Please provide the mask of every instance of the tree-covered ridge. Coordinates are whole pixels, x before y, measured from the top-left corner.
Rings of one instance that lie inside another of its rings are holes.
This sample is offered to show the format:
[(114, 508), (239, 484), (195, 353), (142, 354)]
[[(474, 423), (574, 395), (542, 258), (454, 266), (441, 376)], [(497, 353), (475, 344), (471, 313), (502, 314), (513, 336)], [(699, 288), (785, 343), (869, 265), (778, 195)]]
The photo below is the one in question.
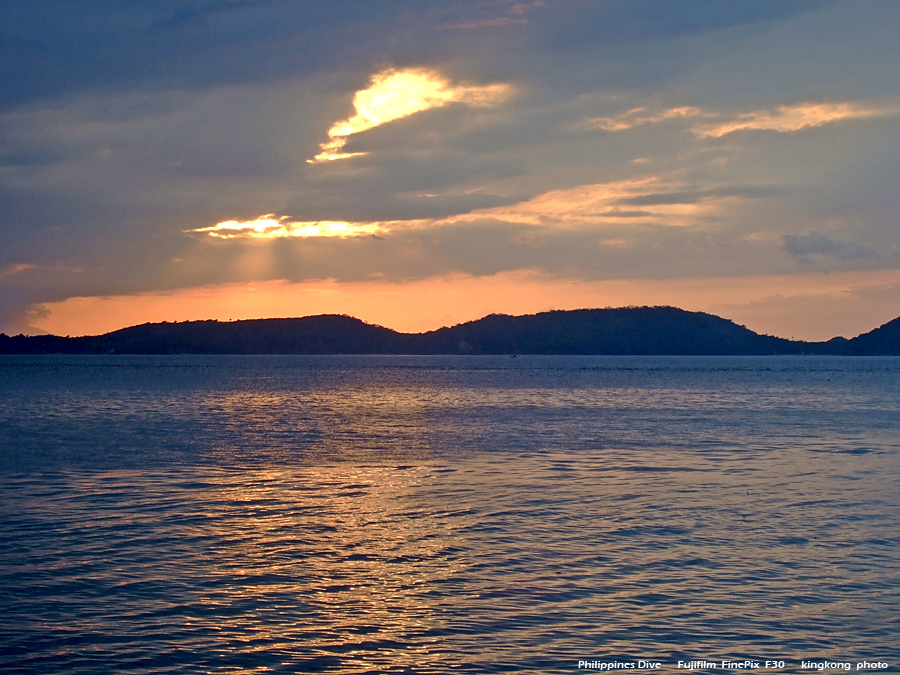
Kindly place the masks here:
[(785, 354), (900, 355), (900, 318), (850, 340), (835, 338), (826, 342), (802, 342), (758, 334), (727, 319), (700, 312), (691, 312), (671, 307), (632, 307), (613, 309), (591, 309), (545, 312), (527, 316), (491, 315), (481, 319), (420, 334), (405, 334), (339, 314), (286, 319), (265, 319), (228, 322), (208, 321), (144, 324), (97, 336), (70, 338), (51, 336), (0, 336), (0, 353), (11, 354), (63, 353), (74, 354), (535, 354), (636, 355), (762, 355)]

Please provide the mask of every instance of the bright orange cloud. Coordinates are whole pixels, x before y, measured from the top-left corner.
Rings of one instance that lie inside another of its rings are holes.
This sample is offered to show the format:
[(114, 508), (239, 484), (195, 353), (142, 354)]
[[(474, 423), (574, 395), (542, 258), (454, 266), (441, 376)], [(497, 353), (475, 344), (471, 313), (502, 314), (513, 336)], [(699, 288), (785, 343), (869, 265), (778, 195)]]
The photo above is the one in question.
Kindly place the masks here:
[(344, 238), (377, 234), (386, 231), (393, 223), (380, 223), (376, 222), (354, 223), (343, 221), (289, 221), (286, 216), (277, 217), (273, 214), (267, 214), (250, 221), (225, 221), (212, 226), (195, 229), (187, 232), (206, 234), (212, 237), (224, 239), (247, 238), (265, 239), (284, 238), (333, 237)]
[(365, 154), (341, 152), (349, 136), (419, 112), (457, 102), (476, 107), (489, 107), (500, 103), (510, 95), (511, 88), (508, 84), (474, 85), (465, 84), (453, 85), (436, 71), (424, 69), (390, 69), (374, 75), (368, 88), (356, 92), (353, 101), (356, 114), (352, 117), (334, 124), (328, 132), (330, 140), (321, 145), (321, 152), (307, 162), (316, 163), (344, 159)]

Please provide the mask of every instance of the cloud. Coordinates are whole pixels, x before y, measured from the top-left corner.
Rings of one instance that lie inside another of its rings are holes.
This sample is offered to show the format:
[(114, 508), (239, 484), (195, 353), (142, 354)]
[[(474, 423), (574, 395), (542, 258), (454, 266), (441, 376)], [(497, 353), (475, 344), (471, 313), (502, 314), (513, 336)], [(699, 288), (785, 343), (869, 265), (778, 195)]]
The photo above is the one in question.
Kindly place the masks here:
[(516, 204), (480, 210), (448, 220), (458, 221), (490, 218), (515, 223), (560, 227), (585, 227), (616, 224), (641, 225), (657, 225), (683, 227), (711, 220), (724, 203), (734, 200), (769, 196), (778, 192), (769, 186), (729, 186), (697, 190), (686, 190), (684, 184), (673, 179), (660, 176), (651, 176), (642, 178), (587, 185), (551, 191)]
[(35, 101), (58, 99), (79, 91), (110, 93), (149, 90), (196, 90), (219, 86), (278, 81), (331, 69), (356, 69), (384, 57), (387, 46), (414, 49), (437, 31), (409, 33), (396, 17), (405, 10), (422, 4), (406, 0), (383, 0), (375, 4), (334, 0), (327, 2), (285, 2), (281, 0), (201, 0), (189, 2), (123, 0), (96, 6), (89, 12), (82, 11), (78, 3), (37, 0), (28, 3), (0, 2), (0, 24), (5, 28), (0, 45), (4, 55), (0, 60), (0, 110)]
[(328, 132), (330, 140), (321, 145), (321, 150), (310, 163), (325, 162), (359, 156), (366, 153), (351, 153), (341, 152), (349, 136), (419, 112), (456, 102), (475, 107), (488, 107), (496, 105), (506, 99), (512, 91), (509, 84), (474, 85), (466, 84), (453, 85), (437, 71), (425, 69), (389, 69), (374, 75), (368, 88), (356, 92), (353, 99), (356, 114), (352, 117), (334, 124)]
[(764, 198), (778, 195), (786, 192), (785, 188), (766, 185), (753, 185), (749, 186), (730, 186), (702, 189), (674, 191), (654, 192), (621, 199), (622, 204), (638, 206), (687, 205), (731, 198)]
[(275, 214), (267, 214), (250, 221), (238, 221), (234, 220), (224, 221), (212, 226), (194, 229), (186, 232), (205, 234), (215, 238), (227, 239), (249, 238), (258, 239), (325, 237), (334, 237), (343, 238), (375, 235), (386, 231), (392, 223), (353, 223), (342, 221), (290, 221), (287, 216), (276, 217)]
[[(441, 218), (414, 218), (377, 221), (295, 220), (269, 213), (248, 221), (228, 220), (209, 226), (185, 230), (189, 234), (195, 233), (219, 239), (263, 239), (333, 237), (342, 239), (362, 236), (383, 235), (399, 230), (424, 229), (485, 221), (498, 221), (511, 224), (556, 229), (608, 227), (614, 225), (637, 226), (641, 225), (685, 227), (712, 221), (725, 203), (740, 200), (773, 196), (784, 192), (771, 186), (725, 186), (713, 188), (686, 190), (684, 184), (658, 175), (637, 179), (579, 186), (547, 192), (517, 203), (475, 209)], [(424, 198), (435, 197), (439, 195), (416, 195)]]
[(718, 138), (737, 131), (773, 131), (781, 133), (787, 133), (843, 121), (880, 117), (897, 114), (897, 108), (879, 108), (851, 102), (831, 103), (808, 103), (790, 105), (782, 105), (773, 110), (760, 110), (742, 114), (733, 118), (705, 125), (694, 127), (693, 132), (701, 138)]
[[(512, 4), (506, 11), (504, 16), (488, 16), (475, 19), (471, 19), (466, 16), (458, 20), (438, 25), (439, 29), (466, 29), (501, 28), (528, 25), (530, 21), (524, 16), (533, 10), (546, 8), (546, 4), (541, 0), (534, 0), (533, 2)], [(492, 9), (496, 3), (487, 3), (487, 9)], [(476, 3), (471, 9), (479, 9)], [(502, 0), (500, 4), (509, 4)]]
[(16, 263), (8, 265), (4, 268), (0, 268), (0, 279), (5, 279), (13, 277), (35, 270), (41, 270), (45, 273), (81, 273), (85, 271), (82, 268), (69, 265), (59, 261), (51, 264)]
[[(83, 90), (104, 92), (161, 88), (190, 89), (227, 84), (269, 81), (330, 69), (348, 71), (380, 60), (387, 54), (410, 63), (426, 63), (430, 55), (485, 54), (498, 31), (437, 30), (447, 24), (474, 28), (523, 19), (529, 3), (501, 3), (470, 0), (425, 3), (415, 0), (292, 2), (269, 0), (120, 1), (98, 4), (86, 13), (76, 1), (0, 2), (0, 23), (4, 28), (0, 74), (0, 107), (55, 98)], [(540, 52), (541, 43), (557, 45), (567, 49), (679, 36), (726, 26), (793, 15), (800, 5), (818, 8), (822, 0), (786, 0), (743, 7), (727, 0), (672, 4), (653, 0), (633, 0), (627, 3), (572, 0), (549, 3), (531, 18), (528, 30), (537, 32), (539, 41), (510, 51), (508, 43), (491, 55), (508, 61), (511, 53)], [(497, 7), (510, 7), (498, 18)]]
[[(407, 280), (459, 272), (478, 274), (526, 268), (593, 278), (796, 272), (805, 264), (789, 254), (814, 245), (781, 237), (823, 230), (829, 238), (865, 242), (871, 249), (837, 241), (830, 253), (806, 253), (823, 270), (894, 265), (889, 248), (896, 244), (898, 121), (864, 116), (900, 101), (900, 72), (893, 68), (900, 9), (890, 3), (838, 4), (825, 0), (743, 3), (726, 0), (572, 0), (516, 9), (514, 0), (485, 0), (294, 3), (281, 0), (123, 0), (84, 12), (70, 0), (1, 3), (0, 126), (0, 276), (0, 304), (26, 304), (267, 279)], [(376, 95), (375, 79), (403, 73), (423, 75), (418, 101), (398, 112), (371, 116), (354, 106), (354, 95)], [(494, 85), (516, 96), (481, 105), (472, 98)], [(332, 155), (368, 155), (342, 161), (306, 163), (325, 151), (322, 144), (336, 141)], [(86, 270), (77, 274), (50, 267), (57, 259)], [(42, 267), (13, 273), (21, 262)]]
[(890, 116), (900, 114), (900, 108), (879, 106), (856, 102), (846, 101), (835, 103), (807, 102), (731, 115), (691, 106), (676, 107), (654, 112), (646, 107), (636, 107), (616, 116), (590, 118), (584, 122), (585, 127), (611, 132), (620, 132), (646, 125), (665, 122), (701, 118), (710, 121), (691, 126), (691, 131), (700, 138), (719, 138), (738, 131), (769, 131), (788, 133), (839, 122)]
[(38, 265), (23, 263), (18, 264), (12, 264), (3, 269), (0, 269), (0, 279), (11, 277), (30, 270), (38, 269)]
[[(423, 229), (484, 221), (498, 221), (517, 225), (536, 226), (554, 229), (608, 227), (612, 225), (657, 225), (683, 227), (714, 219), (717, 212), (726, 202), (742, 199), (769, 197), (782, 191), (769, 186), (726, 186), (714, 188), (687, 190), (682, 183), (658, 176), (637, 179), (579, 186), (547, 192), (517, 203), (481, 208), (440, 218), (414, 218), (377, 221), (291, 220), (289, 216), (263, 215), (248, 221), (228, 220), (209, 226), (184, 231), (221, 239), (267, 239), (329, 237), (344, 238), (387, 234), (396, 230)], [(423, 198), (436, 198), (440, 195), (416, 195)]]
[(495, 28), (526, 25), (530, 22), (523, 17), (513, 17), (506, 16), (473, 20), (472, 19), (464, 18), (452, 23), (440, 26), (440, 28), (447, 29), (472, 29)]
[(785, 235), (781, 237), (783, 250), (796, 260), (808, 263), (810, 256), (820, 256), (829, 257), (839, 260), (864, 259), (878, 257), (877, 252), (868, 245), (851, 242), (845, 242), (832, 239), (820, 232), (812, 232), (807, 235)]
[(623, 44), (627, 46), (697, 35), (743, 25), (764, 23), (823, 8), (823, 3), (812, 0), (785, 0), (775, 3), (741, 3), (730, 0), (705, 0), (673, 3), (666, 0), (638, 0), (598, 2), (594, 0), (570, 0), (566, 2), (549, 3), (550, 15), (547, 22), (539, 26), (539, 33), (546, 45), (562, 50), (621, 48)]
[(586, 125), (591, 128), (614, 132), (627, 130), (639, 126), (661, 122), (672, 119), (682, 119), (699, 116), (704, 114), (700, 108), (694, 107), (676, 107), (656, 113), (648, 113), (647, 107), (637, 107), (617, 116), (594, 118), (587, 120)]

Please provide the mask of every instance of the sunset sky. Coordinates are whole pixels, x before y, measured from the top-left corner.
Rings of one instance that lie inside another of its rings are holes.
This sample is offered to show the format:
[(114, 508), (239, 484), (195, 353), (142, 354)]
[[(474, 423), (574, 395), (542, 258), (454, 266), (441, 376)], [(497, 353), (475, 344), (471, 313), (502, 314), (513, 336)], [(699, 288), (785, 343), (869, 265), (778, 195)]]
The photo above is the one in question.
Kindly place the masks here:
[(762, 333), (808, 339), (857, 335), (900, 315), (900, 3), (894, 0), (455, 0), (450, 1), (160, 0), (83, 2), (12, 0), (0, 4), (0, 331), (14, 333), (96, 334), (146, 321), (280, 317), (339, 312), (404, 331), (428, 330), (498, 312), (516, 314), (585, 307), (672, 305), (719, 314)]

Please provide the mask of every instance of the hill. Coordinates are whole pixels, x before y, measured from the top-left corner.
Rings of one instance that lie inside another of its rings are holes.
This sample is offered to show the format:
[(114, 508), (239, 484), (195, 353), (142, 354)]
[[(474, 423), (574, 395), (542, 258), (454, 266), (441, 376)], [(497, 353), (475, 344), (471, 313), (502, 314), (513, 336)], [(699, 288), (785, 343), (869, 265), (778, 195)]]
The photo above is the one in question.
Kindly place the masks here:
[(900, 317), (899, 317), (869, 332), (847, 341), (845, 353), (855, 355), (900, 355)]
[(731, 321), (705, 313), (690, 312), (670, 307), (641, 307), (634, 308), (555, 311), (525, 316), (491, 315), (479, 320), (423, 334), (420, 339), (426, 353), (529, 354), (691, 355), (795, 353), (803, 350), (799, 343), (768, 336), (761, 336)]
[(70, 353), (74, 354), (528, 354), (643, 355), (762, 355), (785, 354), (900, 355), (900, 318), (853, 339), (835, 338), (826, 342), (802, 342), (758, 334), (727, 319), (700, 312), (691, 312), (671, 307), (632, 307), (613, 309), (592, 309), (546, 312), (525, 316), (491, 315), (481, 319), (420, 334), (405, 334), (339, 314), (287, 319), (268, 319), (221, 322), (211, 320), (137, 325), (99, 336), (68, 338), (53, 336), (0, 336), (0, 354)]

